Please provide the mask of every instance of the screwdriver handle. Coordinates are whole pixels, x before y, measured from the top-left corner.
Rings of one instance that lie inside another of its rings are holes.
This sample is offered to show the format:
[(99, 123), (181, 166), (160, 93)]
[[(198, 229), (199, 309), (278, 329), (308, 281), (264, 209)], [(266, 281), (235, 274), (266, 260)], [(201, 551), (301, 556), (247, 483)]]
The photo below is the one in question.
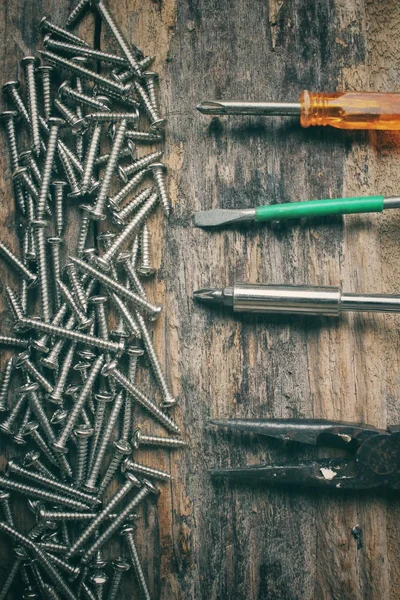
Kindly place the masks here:
[(395, 93), (361, 92), (335, 92), (329, 93), (309, 92), (305, 90), (300, 95), (301, 111), (300, 121), (303, 128), (316, 125), (323, 126), (329, 125), (341, 129), (349, 129), (400, 130), (400, 94)]
[(263, 221), (301, 218), (306, 217), (314, 217), (331, 215), (376, 212), (382, 212), (384, 207), (384, 196), (368, 196), (364, 197), (342, 198), (288, 203), (262, 206), (255, 208), (255, 221)]

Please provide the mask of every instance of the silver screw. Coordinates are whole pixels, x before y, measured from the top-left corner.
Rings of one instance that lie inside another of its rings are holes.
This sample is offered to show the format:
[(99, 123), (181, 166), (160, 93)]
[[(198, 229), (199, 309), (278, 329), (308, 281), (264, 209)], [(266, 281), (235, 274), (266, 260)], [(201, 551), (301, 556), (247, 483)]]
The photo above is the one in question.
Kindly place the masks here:
[[(47, 346), (48, 339), (49, 335), (45, 335), (38, 339), (33, 339), (31, 342), (32, 347), (41, 352), (48, 352), (49, 350)], [(64, 302), (60, 307), (54, 316), (51, 322), (52, 325), (59, 325), (63, 320), (67, 312), (67, 306)]]
[(4, 243), (0, 241), (0, 253), (11, 265), (21, 276), (27, 280), (30, 286), (37, 284), (37, 275), (31, 272), (15, 254), (15, 253), (7, 247)]
[(123, 352), (124, 348), (124, 344), (122, 342), (116, 343), (109, 341), (103, 340), (100, 338), (84, 334), (76, 331), (68, 330), (67, 328), (57, 327), (41, 321), (33, 319), (23, 318), (25, 319), (21, 319), (21, 324), (29, 325), (30, 328), (50, 334), (63, 339), (70, 339), (73, 341), (80, 342), (89, 346), (93, 346), (99, 349), (119, 353)]
[(163, 140), (163, 135), (159, 133), (153, 133), (142, 131), (132, 130), (128, 130), (125, 135), (126, 138), (134, 141), (138, 141), (152, 143), (156, 143)]
[(66, 23), (66, 28), (71, 28), (77, 25), (86, 12), (90, 6), (90, 0), (79, 0), (78, 4), (75, 7), (71, 12), (67, 18)]
[[(128, 276), (128, 280), (133, 286), (136, 292), (140, 294), (142, 297), (147, 298), (147, 296), (142, 284), (131, 261), (131, 252), (122, 252), (117, 258), (117, 263), (122, 264)], [(141, 333), (140, 335), (137, 337), (141, 337)]]
[(150, 260), (150, 233), (148, 228), (147, 223), (144, 223), (141, 233), (140, 239), (141, 257), (141, 263), (137, 269), (138, 273), (144, 276), (149, 276), (155, 273), (155, 269), (151, 267)]
[(49, 21), (49, 18), (46, 16), (41, 19), (40, 25), (40, 31), (44, 33), (54, 33), (58, 37), (72, 43), (83, 46), (90, 46), (84, 40), (61, 27)]
[(25, 351), (16, 357), (15, 367), (22, 370), (32, 376), (33, 379), (49, 394), (53, 392), (53, 387), (50, 383), (45, 377), (29, 359), (30, 354), (29, 351)]
[(126, 97), (131, 91), (131, 85), (129, 84), (124, 85), (120, 84), (85, 67), (72, 61), (51, 52), (44, 50), (38, 52), (51, 63), (58, 65), (73, 73), (76, 73), (83, 78), (97, 83), (107, 90), (111, 94), (113, 93), (122, 98)]
[(107, 102), (105, 97), (99, 97), (90, 96), (78, 90), (71, 87), (70, 82), (66, 80), (60, 86), (58, 90), (59, 97), (65, 97), (71, 100), (76, 104), (85, 106), (94, 109), (101, 111), (105, 111), (110, 110)]
[(40, 142), (39, 119), (39, 115), (37, 94), (35, 76), (35, 69), (39, 64), (39, 60), (33, 56), (26, 56), (21, 60), (21, 64), (24, 69), (29, 110), (30, 123), (32, 140), (32, 148), (37, 156), (40, 154), (41, 146)]
[(107, 318), (105, 307), (105, 305), (107, 302), (107, 296), (94, 296), (90, 298), (90, 302), (94, 305), (96, 315), (96, 319), (98, 328), (98, 335), (102, 338), (108, 340), (109, 336)]
[(38, 274), (40, 293), (41, 307), (43, 318), (46, 323), (50, 322), (52, 313), (51, 306), (51, 300), (50, 287), (48, 277), (49, 272), (48, 271), (46, 245), (45, 228), (47, 228), (49, 224), (46, 220), (34, 220), (31, 224), (34, 229), (37, 253), (37, 258)]
[(58, 154), (66, 177), (70, 186), (71, 190), (67, 197), (74, 198), (81, 196), (81, 192), (79, 183), (74, 171), (69, 155), (66, 152), (64, 148), (59, 146), (58, 150)]
[[(55, 426), (60, 426), (64, 424), (68, 416), (68, 411), (62, 408), (57, 408), (50, 419), (50, 423)], [(65, 395), (67, 395), (66, 393), (65, 391)]]
[(136, 109), (135, 111), (125, 112), (106, 111), (101, 112), (89, 113), (84, 117), (87, 124), (96, 123), (116, 123), (120, 121), (127, 121), (127, 123), (136, 123), (139, 118), (139, 113)]
[(41, 462), (40, 457), (40, 453), (37, 451), (31, 451), (26, 453), (23, 459), (23, 466), (27, 468), (34, 467), (43, 475), (47, 478), (52, 479), (57, 479), (53, 473)]
[[(3, 111), (0, 115), (0, 121), (5, 124), (8, 145), (10, 156), (11, 169), (13, 173), (19, 166), (19, 160), (15, 128), (15, 120), (18, 115), (18, 111)], [(17, 180), (15, 187), (16, 199), (23, 215), (25, 212), (25, 201), (22, 189), (20, 184)]]
[(91, 446), (91, 451), (90, 455), (88, 471), (91, 472), (96, 457), (98, 444), (103, 428), (104, 419), (106, 404), (114, 400), (113, 395), (107, 392), (103, 392), (95, 395), (96, 405), (95, 415), (94, 422), (94, 437)]
[[(56, 282), (60, 279), (61, 275), (61, 266), (60, 247), (62, 243), (61, 237), (49, 237), (46, 242), (50, 245), (52, 258), (53, 273), (54, 281)], [(62, 303), (61, 300), (61, 296), (59, 288), (56, 283), (54, 287), (55, 296), (54, 297), (55, 307), (57, 311), (60, 309)]]
[(118, 593), (120, 585), (124, 572), (128, 571), (130, 567), (129, 563), (121, 557), (119, 557), (112, 563), (114, 574), (113, 572), (113, 577), (111, 582), (109, 591), (108, 600), (116, 600)]
[(126, 481), (122, 487), (115, 493), (103, 509), (81, 534), (68, 551), (66, 555), (67, 560), (76, 554), (85, 544), (89, 538), (93, 536), (100, 525), (102, 525), (120, 502), (133, 487), (140, 487), (141, 483), (132, 473), (127, 472), (125, 475)]
[(14, 362), (12, 357), (8, 359), (8, 360), (4, 371), (0, 389), (0, 412), (5, 412), (9, 410), (8, 405), (8, 393), (9, 391), (11, 378), (14, 366)]
[(89, 217), (89, 206), (81, 206), (82, 212), (80, 220), (80, 225), (78, 237), (77, 248), (76, 252), (78, 256), (83, 256), (87, 239), (91, 222), (91, 220)]
[[(116, 292), (118, 295), (131, 301), (135, 304), (137, 308), (149, 314), (155, 318), (162, 310), (160, 306), (156, 306), (151, 304), (136, 294), (92, 266), (79, 259), (70, 256), (70, 260), (79, 266), (85, 271), (93, 276), (97, 280)], [(93, 262), (96, 257), (93, 257)]]
[(117, 253), (121, 247), (148, 216), (158, 201), (158, 194), (154, 191), (141, 208), (115, 239), (104, 255), (101, 257), (94, 257), (93, 262), (102, 268), (107, 271), (110, 269), (110, 261)]
[(6, 522), (6, 523), (12, 527), (15, 527), (15, 524), (13, 515), (11, 510), (10, 499), (10, 493), (4, 490), (0, 490), (0, 504), (2, 508)]
[(122, 421), (121, 440), (125, 441), (127, 442), (133, 429), (133, 409), (134, 403), (131, 398), (125, 392), (124, 397), (124, 411)]
[(58, 589), (62, 592), (64, 596), (70, 600), (77, 600), (76, 596), (65, 582), (60, 574), (51, 563), (39, 546), (5, 523), (0, 521), (0, 530), (2, 531), (29, 549), (34, 555), (40, 563), (48, 576), (52, 581), (57, 589)]
[(125, 507), (119, 514), (117, 518), (112, 522), (92, 545), (85, 552), (81, 559), (82, 563), (87, 563), (97, 550), (103, 546), (104, 544), (113, 534), (126, 520), (128, 516), (141, 501), (151, 493), (158, 494), (158, 491), (152, 483), (146, 480), (143, 480), (143, 486), (136, 495)]
[(67, 452), (66, 443), (70, 436), (81, 411), (91, 391), (95, 381), (104, 363), (104, 355), (100, 355), (94, 362), (90, 372), (77, 400), (76, 401), (70, 413), (67, 421), (59, 437), (56, 442), (52, 444), (52, 449), (56, 451), (58, 454)]
[[(113, 221), (118, 225), (125, 225), (127, 220), (150, 196), (154, 192), (154, 188), (150, 187), (144, 189), (136, 196), (125, 205), (123, 209), (120, 210), (118, 204), (114, 205), (109, 201), (110, 206), (115, 210), (112, 216)], [(146, 173), (144, 170), (143, 175)]]
[(145, 89), (136, 79), (133, 83), (134, 88), (136, 91), (141, 101), (142, 105), (146, 112), (150, 121), (150, 133), (157, 131), (164, 128), (166, 124), (166, 118), (161, 118), (156, 109), (153, 105)]
[(102, 0), (92, 0), (92, 5), (94, 5), (112, 34), (122, 53), (127, 61), (130, 68), (136, 75), (141, 76), (141, 69), (129, 45), (114, 19)]
[[(58, 359), (60, 353), (65, 343), (65, 340), (61, 338), (54, 345), (48, 355), (40, 359), (40, 363), (47, 368), (53, 370), (57, 370), (59, 366)], [(74, 327), (75, 323), (75, 316), (71, 315), (63, 328), (70, 330)], [(47, 334), (40, 339), (42, 340), (49, 337), (49, 334)]]
[(142, 73), (142, 79), (145, 79), (146, 89), (150, 100), (154, 108), (158, 111), (158, 105), (156, 96), (155, 83), (158, 79), (158, 73), (150, 71), (145, 71), (147, 72)]
[(22, 348), (27, 348), (29, 344), (29, 340), (22, 339), (17, 337), (4, 335), (0, 335), (0, 345), (11, 346)]
[(58, 280), (57, 283), (58, 286), (64, 299), (67, 303), (79, 323), (78, 328), (81, 329), (85, 329), (89, 327), (92, 323), (92, 319), (85, 314), (80, 308), (72, 295), (72, 294), (65, 284), (62, 281)]
[(118, 168), (118, 173), (121, 179), (126, 183), (129, 177), (130, 176), (146, 168), (151, 165), (158, 160), (163, 156), (163, 151), (157, 151), (146, 155), (141, 158), (134, 160), (131, 165), (125, 166), (126, 167), (120, 166)]
[(124, 137), (127, 126), (127, 122), (124, 118), (121, 122), (116, 135), (114, 138), (109, 160), (106, 166), (103, 177), (101, 181), (100, 188), (94, 207), (91, 207), (89, 211), (89, 217), (94, 220), (103, 220), (107, 217), (104, 211), (113, 174), (117, 165), (120, 151), (124, 142)]
[(141, 563), (136, 546), (133, 535), (134, 530), (133, 527), (128, 525), (123, 527), (121, 534), (125, 539), (128, 546), (129, 551), (133, 567), (138, 581), (142, 596), (147, 600), (151, 600), (151, 597), (146, 580)]
[(134, 449), (138, 449), (140, 445), (172, 448), (181, 448), (186, 446), (186, 444), (183, 440), (176, 438), (156, 436), (151, 436), (142, 434), (140, 428), (136, 428), (134, 432), (132, 442)]
[(114, 454), (109, 465), (105, 474), (99, 486), (99, 495), (102, 495), (109, 485), (118, 469), (124, 458), (132, 452), (132, 446), (125, 440), (121, 439), (113, 443), (114, 449)]
[(20, 95), (19, 90), (21, 85), (19, 81), (9, 81), (4, 84), (2, 88), (3, 92), (9, 96), (16, 108), (19, 114), (23, 119), (28, 128), (30, 127), (30, 119), (28, 111)]
[[(129, 144), (127, 143), (126, 147), (122, 148), (120, 152), (120, 159), (128, 157), (133, 158), (136, 152), (136, 147), (134, 143), (129, 140)], [(104, 166), (108, 162), (110, 154), (106, 153), (100, 155), (96, 158), (94, 163), (96, 167)]]
[(53, 71), (53, 67), (46, 65), (41, 65), (36, 70), (40, 73), (42, 81), (43, 112), (46, 120), (48, 120), (51, 116), (52, 99), (51, 94), (51, 75)]
[(43, 219), (48, 195), (52, 171), (54, 166), (54, 161), (56, 152), (59, 130), (65, 123), (64, 119), (50, 117), (47, 122), (49, 126), (49, 133), (46, 156), (42, 174), (42, 178), (39, 196), (37, 204), (36, 213), (38, 219)]
[(26, 436), (30, 436), (35, 442), (41, 451), (52, 464), (58, 465), (57, 459), (50, 449), (41, 435), (38, 430), (39, 423), (32, 421), (25, 426), (23, 433)]
[(88, 47), (79, 46), (53, 39), (50, 35), (46, 35), (43, 40), (43, 46), (47, 49), (55, 51), (58, 54), (70, 54), (68, 55), (83, 57), (98, 60), (106, 64), (116, 65), (122, 67), (127, 67), (127, 61), (123, 57), (110, 53), (98, 50)]
[(67, 182), (63, 180), (56, 180), (51, 183), (54, 187), (54, 200), (55, 208), (56, 228), (56, 232), (58, 237), (62, 237), (64, 230), (64, 189), (67, 184)]
[(133, 472), (150, 477), (164, 481), (170, 481), (172, 478), (170, 474), (164, 471), (140, 464), (128, 458), (126, 458), (123, 463), (122, 470), (128, 469)]
[(95, 589), (95, 596), (96, 600), (103, 600), (104, 596), (104, 587), (107, 582), (108, 578), (105, 572), (101, 569), (97, 569), (88, 577), (89, 581)]
[(155, 419), (161, 423), (166, 429), (176, 433), (180, 433), (179, 426), (152, 401), (149, 399), (135, 386), (117, 369), (117, 361), (113, 361), (105, 365), (102, 370), (102, 374), (106, 376), (110, 376), (116, 380), (130, 394), (153, 415)]
[(68, 275), (72, 288), (74, 294), (82, 310), (85, 311), (87, 310), (88, 301), (87, 294), (84, 288), (84, 281), (79, 278), (76, 266), (72, 263), (68, 263), (65, 267), (64, 270)]
[(145, 170), (140, 171), (126, 183), (126, 184), (115, 196), (108, 198), (108, 203), (111, 208), (115, 211), (119, 210), (119, 206), (124, 199), (132, 192), (137, 188), (144, 178), (148, 173), (148, 169), (143, 169)]
[(66, 384), (70, 371), (76, 348), (76, 343), (72, 342), (69, 347), (65, 356), (60, 372), (58, 379), (52, 391), (48, 396), (48, 399), (55, 404), (60, 405), (63, 403), (64, 395)]
[(71, 132), (75, 135), (77, 135), (83, 131), (87, 126), (87, 125), (83, 117), (79, 118), (76, 113), (67, 107), (60, 99), (56, 98), (54, 101), (54, 105), (61, 114), (70, 127)]
[(8, 477), (0, 476), (0, 486), (11, 491), (15, 491), (34, 498), (38, 498), (48, 502), (60, 505), (64, 505), (77, 510), (85, 510), (88, 508), (88, 504), (77, 500), (73, 498), (57, 492), (53, 492), (40, 488), (36, 485), (29, 485), (18, 482)]
[(92, 175), (93, 177), (95, 159), (99, 152), (100, 142), (102, 130), (102, 124), (95, 123), (90, 139), (85, 158), (84, 166), (84, 170), (81, 183), (81, 191), (82, 195), (88, 194), (90, 187), (91, 181)]
[(119, 296), (115, 292), (111, 292), (110, 297), (113, 303), (116, 307), (118, 313), (122, 318), (129, 332), (136, 337), (141, 337), (140, 330), (131, 311)]
[(77, 444), (77, 460), (74, 478), (75, 485), (78, 487), (81, 487), (85, 479), (87, 463), (88, 448), (89, 440), (92, 437), (94, 430), (86, 425), (82, 425), (74, 429), (73, 434), (75, 440)]
[(147, 354), (155, 376), (160, 387), (163, 398), (162, 407), (167, 408), (174, 406), (176, 404), (176, 400), (170, 392), (167, 384), (166, 379), (157, 356), (152, 340), (145, 321), (140, 313), (136, 311), (136, 318)]
[(4, 433), (8, 435), (12, 435), (15, 431), (14, 426), (22, 410), (23, 406), (26, 401), (26, 396), (22, 394), (17, 400), (14, 406), (7, 419), (0, 424), (0, 430)]
[(91, 470), (84, 486), (85, 489), (93, 492), (97, 492), (96, 484), (104, 456), (115, 425), (117, 421), (123, 402), (123, 393), (121, 390), (116, 396), (112, 406), (111, 412), (99, 439), (98, 444), (97, 453)]
[(165, 216), (169, 217), (171, 210), (171, 205), (167, 191), (166, 187), (165, 178), (166, 167), (161, 163), (155, 163), (149, 167), (152, 171), (155, 181), (161, 200), (164, 210)]

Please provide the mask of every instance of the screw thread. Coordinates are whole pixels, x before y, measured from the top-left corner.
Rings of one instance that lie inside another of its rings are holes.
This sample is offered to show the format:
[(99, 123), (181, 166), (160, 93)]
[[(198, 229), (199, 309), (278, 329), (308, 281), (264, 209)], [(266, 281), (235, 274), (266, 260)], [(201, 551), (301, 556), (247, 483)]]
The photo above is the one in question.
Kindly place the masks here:
[(43, 318), (45, 322), (49, 323), (51, 319), (51, 308), (50, 287), (48, 279), (48, 270), (46, 246), (46, 240), (44, 227), (35, 227), (35, 238), (37, 254), (37, 264), (39, 284), (41, 305)]
[(64, 391), (66, 386), (67, 379), (70, 371), (76, 348), (76, 343), (72, 342), (69, 347), (64, 359), (60, 372), (58, 379), (50, 396), (51, 401), (60, 404), (62, 403)]
[(38, 382), (41, 387), (49, 394), (53, 392), (53, 387), (47, 379), (39, 371), (33, 363), (29, 359), (25, 354), (23, 357), (19, 365), (18, 363), (16, 368), (20, 368), (30, 375), (31, 375), (34, 380)]
[(29, 114), (24, 102), (15, 86), (7, 86), (6, 92), (10, 97), (16, 108), (19, 114), (23, 119), (28, 127), (30, 127), (30, 119)]
[(89, 462), (88, 471), (91, 472), (93, 467), (97, 452), (98, 443), (102, 432), (106, 405), (106, 401), (103, 400), (97, 397), (97, 405), (95, 414), (94, 425), (94, 435), (91, 446), (91, 450)]
[[(128, 279), (132, 284), (135, 290), (138, 294), (144, 298), (147, 298), (147, 294), (137, 274), (133, 265), (131, 261), (125, 261), (124, 266), (125, 270), (128, 276)], [(140, 336), (141, 338), (141, 333)]]
[(12, 527), (15, 527), (15, 524), (13, 515), (11, 510), (11, 506), (8, 498), (2, 498), (0, 501), (1, 506), (3, 511), (6, 522), (6, 523)]
[[(108, 162), (110, 154), (106, 152), (106, 154), (99, 155), (95, 160), (94, 165), (97, 167), (103, 166)], [(127, 146), (127, 147), (121, 149), (120, 154), (120, 158), (132, 157), (132, 153), (133, 151), (131, 147)], [(126, 134), (129, 132), (126, 132), (125, 136), (126, 138)]]
[(85, 248), (91, 222), (91, 220), (87, 212), (83, 211), (81, 215), (77, 246), (77, 256), (81, 256)]
[(159, 134), (141, 131), (128, 130), (125, 135), (126, 139), (130, 139), (136, 141), (140, 141), (144, 142), (155, 143), (159, 142), (163, 140), (163, 135)]
[(58, 279), (57, 284), (64, 299), (68, 305), (74, 315), (81, 325), (81, 327), (85, 327), (89, 324), (89, 320), (85, 313), (81, 310), (71, 292), (64, 283)]
[(117, 395), (113, 404), (112, 407), (111, 413), (100, 438), (98, 444), (98, 448), (96, 457), (94, 461), (90, 475), (86, 482), (86, 486), (92, 488), (96, 487), (96, 483), (107, 447), (122, 406), (124, 397), (122, 389)]
[(61, 124), (51, 125), (50, 129), (44, 166), (42, 173), (42, 179), (36, 211), (38, 219), (42, 219), (44, 216), (49, 189), (52, 171), (54, 164), (54, 160), (57, 147), (57, 143), (60, 125)]
[(58, 152), (59, 157), (66, 177), (70, 186), (71, 190), (71, 194), (76, 195), (76, 196), (80, 195), (80, 187), (77, 178), (75, 174), (71, 163), (70, 158), (62, 147), (59, 147)]
[(36, 468), (37, 468), (40, 473), (40, 474), (49, 479), (56, 479), (53, 473), (38, 459), (37, 459), (35, 463)]
[(114, 476), (122, 462), (124, 455), (116, 449), (113, 456), (111, 461), (103, 478), (99, 486), (99, 494), (101, 496), (111, 482)]
[(156, 420), (157, 420), (169, 430), (179, 434), (180, 431), (178, 425), (152, 401), (148, 398), (135, 386), (115, 367), (108, 374), (121, 384), (127, 391), (130, 394), (153, 415)]
[(21, 412), (26, 399), (26, 395), (21, 395), (23, 396), (19, 397), (7, 419), (0, 424), (0, 429), (2, 432), (10, 435), (14, 433), (14, 426)]
[(131, 398), (126, 395), (125, 394), (124, 411), (121, 434), (121, 440), (128, 441), (131, 434), (133, 430), (133, 403)]
[(166, 187), (165, 178), (164, 173), (161, 167), (153, 169), (153, 176), (155, 180), (157, 187), (166, 216), (168, 217), (171, 211), (171, 206), (169, 198)]
[(141, 170), (158, 161), (163, 155), (163, 151), (157, 151), (152, 153), (148, 154), (143, 157), (132, 162), (132, 164), (125, 167), (120, 167), (120, 172), (122, 176), (123, 175), (125, 182), (129, 176)]
[[(48, 238), (47, 241), (50, 245), (53, 270), (54, 281), (56, 282), (60, 279), (61, 275), (61, 266), (60, 245), (62, 242), (61, 238), (54, 237), (52, 238)], [(54, 293), (54, 302), (56, 310), (58, 311), (62, 304), (61, 299), (61, 294), (58, 286), (53, 284), (52, 286)]]
[(14, 580), (24, 561), (24, 559), (20, 558), (16, 558), (13, 563), (5, 581), (0, 591), (0, 600), (6, 600), (7, 595)]
[(105, 530), (99, 537), (86, 551), (82, 558), (82, 562), (87, 563), (97, 550), (103, 546), (104, 544), (124, 522), (133, 510), (151, 491), (149, 487), (144, 486), (119, 514), (115, 520)]
[(78, 121), (78, 117), (75, 112), (65, 105), (62, 101), (57, 98), (54, 101), (54, 105), (61, 114), (63, 117), (72, 128), (76, 123)]
[(4, 335), (0, 335), (0, 345), (11, 346), (19, 347), (24, 349), (27, 348), (29, 344), (29, 340), (22, 339), (17, 337)]
[(89, 46), (84, 40), (63, 28), (51, 22), (47, 18), (43, 18), (41, 22), (40, 27), (41, 31), (43, 32), (56, 34), (56, 36), (78, 45), (83, 46)]
[[(58, 366), (58, 358), (60, 353), (62, 349), (65, 344), (65, 339), (62, 338), (56, 342), (47, 356), (41, 359), (41, 363), (48, 368), (52, 369), (56, 369)], [(63, 329), (71, 330), (75, 324), (75, 316), (71, 315), (65, 325)], [(49, 334), (46, 336), (49, 337)], [(64, 305), (67, 306), (67, 304)]]
[(39, 119), (39, 114), (37, 98), (34, 64), (33, 61), (25, 64), (25, 70), (26, 90), (29, 110), (30, 124), (30, 129), (33, 149), (36, 155), (40, 155), (41, 146), (40, 142)]
[(143, 226), (140, 239), (141, 259), (141, 270), (151, 270), (150, 251), (150, 233), (146, 222)]
[(55, 208), (56, 230), (57, 236), (61, 238), (63, 234), (64, 230), (64, 191), (65, 181), (55, 181), (54, 184), (54, 200)]
[[(113, 220), (118, 224), (126, 225), (125, 224), (126, 219), (132, 215), (150, 196), (155, 190), (151, 187), (146, 188), (126, 204), (122, 210), (117, 210), (118, 206), (114, 206), (116, 211), (113, 216)], [(142, 176), (147, 172), (145, 171)], [(115, 201), (115, 199), (112, 200)]]
[(30, 420), (31, 416), (31, 410), (29, 405), (25, 408), (25, 413), (18, 430), (14, 436), (13, 437), (14, 442), (21, 445), (24, 445), (25, 443), (24, 437), (25, 433), (25, 429)]
[(21, 275), (31, 283), (34, 283), (36, 280), (36, 275), (29, 270), (22, 262), (4, 243), (0, 241), (0, 254), (2, 254)]
[(186, 444), (183, 440), (176, 438), (156, 436), (152, 436), (143, 434), (140, 434), (140, 445), (154, 446), (165, 447), (169, 447), (173, 448), (182, 447), (186, 446)]
[(100, 146), (100, 142), (102, 130), (102, 124), (95, 124), (87, 151), (84, 164), (84, 170), (82, 179), (81, 184), (81, 193), (86, 194), (89, 189), (92, 176), (93, 176), (95, 159), (98, 154)]
[(108, 600), (116, 600), (123, 573), (122, 571), (115, 571), (111, 582), (109, 591), (108, 596)]
[(87, 311), (87, 295), (85, 291), (83, 283), (78, 276), (77, 270), (75, 265), (69, 262), (68, 267), (68, 276), (72, 286), (73, 292), (80, 305), (80, 307), (83, 311)]
[(17, 482), (7, 477), (0, 476), (0, 484), (3, 488), (14, 491), (50, 502), (56, 504), (68, 506), (71, 508), (79, 510), (84, 510), (88, 508), (87, 504), (77, 500), (64, 494), (60, 494), (56, 492), (52, 492), (33, 486)]
[(171, 475), (167, 472), (137, 463), (130, 459), (126, 459), (125, 464), (126, 468), (134, 472), (151, 477), (157, 479), (165, 481), (169, 481), (171, 479)]
[(52, 452), (39, 432), (35, 429), (25, 433), (25, 435), (30, 435), (37, 445), (41, 451), (52, 464), (56, 465), (58, 464), (56, 458)]
[(125, 534), (126, 539), (132, 563), (143, 597), (146, 600), (151, 600), (151, 598), (143, 570), (134, 539), (132, 531)]
[(85, 479), (87, 463), (88, 452), (89, 438), (79, 439), (77, 446), (78, 453), (77, 454), (77, 459), (76, 463), (74, 480), (77, 487), (81, 487)]
[(146, 90), (151, 103), (156, 111), (157, 113), (158, 111), (158, 104), (156, 94), (155, 81), (155, 77), (148, 77), (146, 80)]
[(8, 393), (14, 364), (13, 362), (13, 358), (9, 358), (6, 364), (0, 389), (0, 411), (4, 411), (8, 410)]
[(143, 107), (149, 118), (152, 123), (159, 120), (160, 117), (156, 109), (152, 104), (150, 99), (146, 91), (142, 85), (138, 81), (134, 81), (133, 84), (136, 91), (142, 103)]
[(75, 8), (71, 12), (68, 17), (66, 21), (66, 28), (70, 28), (77, 24), (77, 23), (82, 17), (89, 7), (90, 5), (90, 0), (79, 0), (79, 1)]
[[(106, 104), (105, 104), (96, 98), (88, 95), (76, 89), (71, 88), (69, 85), (64, 85), (59, 91), (60, 95), (66, 97), (73, 101), (77, 104), (104, 111), (109, 110)], [(73, 47), (76, 49), (76, 46)]]
[(19, 165), (19, 157), (16, 137), (15, 124), (15, 120), (14, 116), (9, 116), (6, 120), (5, 124), (6, 128), (7, 139), (10, 153), (10, 160), (12, 171), (16, 170)]
[(109, 203), (113, 207), (114, 211), (121, 203), (131, 192), (135, 190), (142, 181), (148, 172), (148, 170), (140, 171), (126, 183), (116, 195), (109, 199)]
[(41, 71), (42, 82), (43, 110), (46, 121), (51, 117), (52, 104), (51, 83), (50, 71), (47, 69)]

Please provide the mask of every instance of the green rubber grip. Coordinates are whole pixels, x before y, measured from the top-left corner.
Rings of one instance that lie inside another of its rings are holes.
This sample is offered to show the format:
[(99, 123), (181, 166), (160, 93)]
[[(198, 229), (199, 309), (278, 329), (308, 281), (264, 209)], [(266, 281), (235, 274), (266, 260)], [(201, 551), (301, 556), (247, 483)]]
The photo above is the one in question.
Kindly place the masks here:
[(382, 212), (384, 207), (384, 196), (368, 196), (361, 197), (330, 199), (288, 203), (256, 207), (255, 220), (260, 221), (289, 219), (344, 214), (375, 212)]

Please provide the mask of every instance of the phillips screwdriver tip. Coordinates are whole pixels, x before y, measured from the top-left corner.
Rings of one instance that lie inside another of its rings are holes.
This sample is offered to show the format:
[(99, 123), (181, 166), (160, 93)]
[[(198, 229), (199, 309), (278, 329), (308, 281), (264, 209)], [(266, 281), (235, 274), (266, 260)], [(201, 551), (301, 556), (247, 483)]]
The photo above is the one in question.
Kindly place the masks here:
[(209, 289), (203, 289), (197, 290), (193, 292), (193, 298), (198, 301), (206, 303), (210, 303), (215, 304), (223, 303), (223, 289), (207, 288)]
[(208, 115), (220, 115), (226, 114), (225, 108), (223, 103), (215, 101), (203, 101), (196, 106), (196, 109), (203, 114)]

